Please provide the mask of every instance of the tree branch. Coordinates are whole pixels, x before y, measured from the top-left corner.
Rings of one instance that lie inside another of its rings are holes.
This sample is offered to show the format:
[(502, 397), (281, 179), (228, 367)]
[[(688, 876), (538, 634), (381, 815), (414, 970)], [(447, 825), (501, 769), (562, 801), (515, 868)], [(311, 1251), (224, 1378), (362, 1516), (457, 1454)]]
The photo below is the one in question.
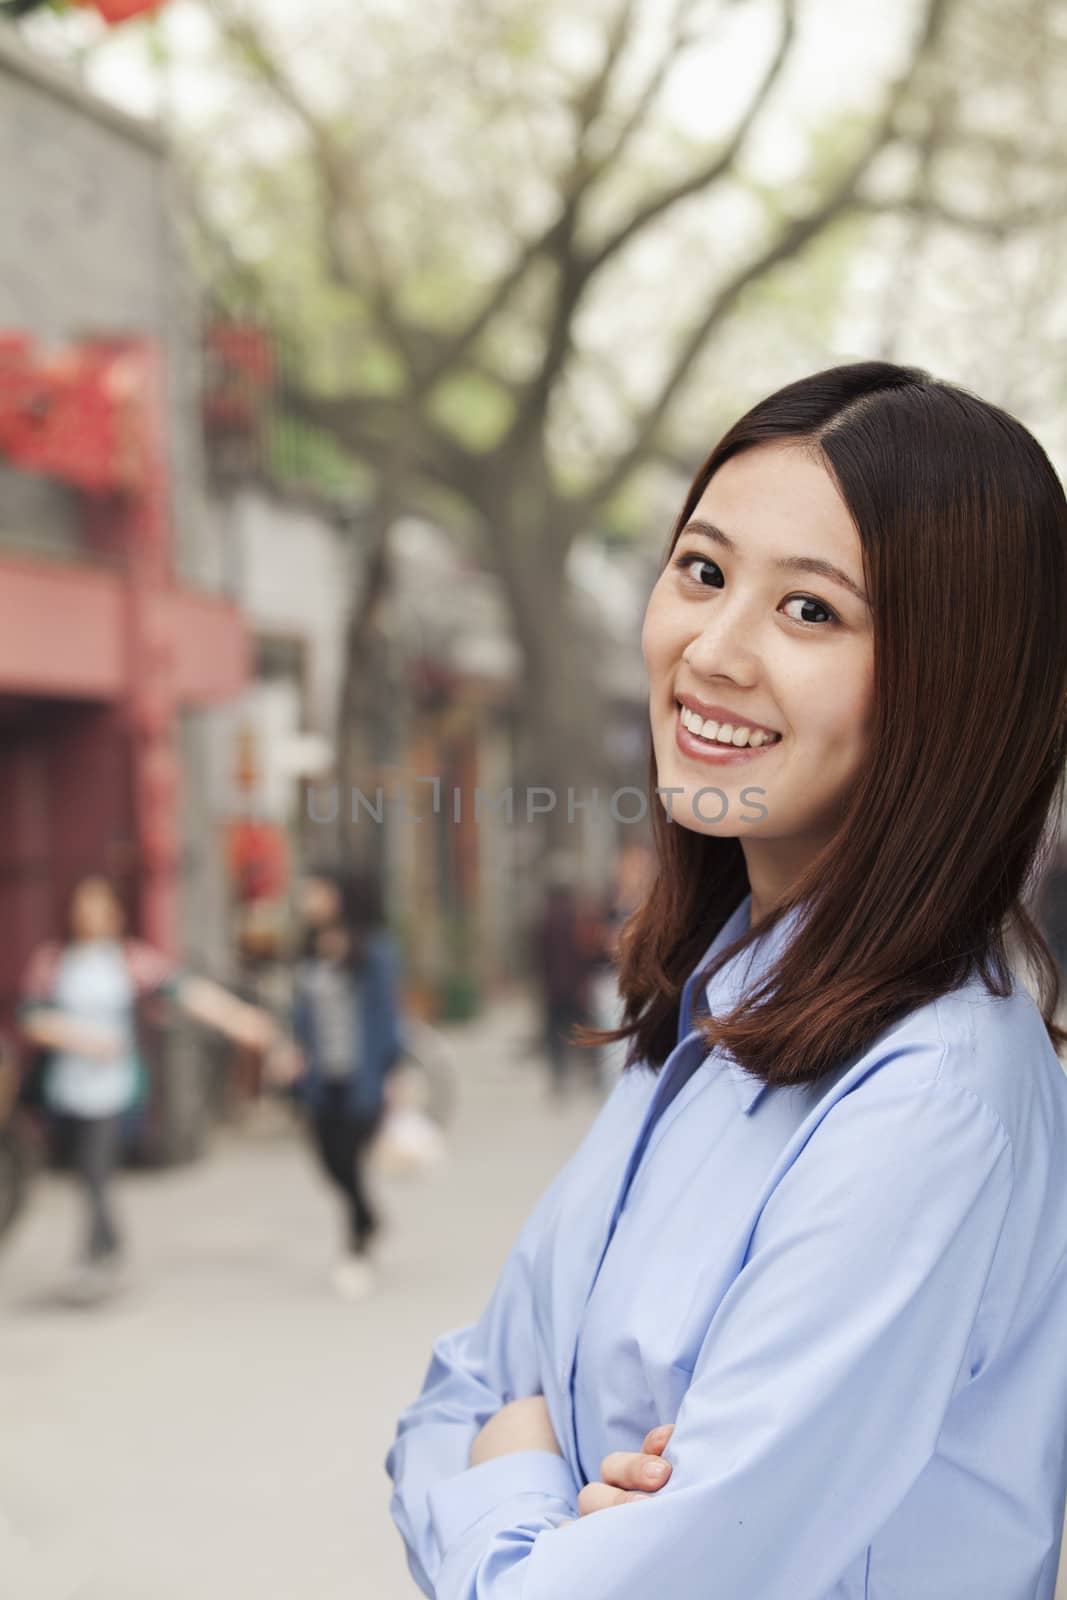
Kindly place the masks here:
[(956, 90), (948, 85), (944, 94), (931, 96), (924, 109), (926, 125), (916, 145), (916, 173), (909, 206), (902, 209), (905, 226), (903, 239), (897, 253), (897, 268), (890, 275), (884, 297), (882, 335), (878, 349), (880, 357), (888, 362), (895, 359), (898, 339), (903, 330), (922, 273), (925, 250), (932, 230), (931, 203), (933, 199), (935, 174), (955, 112)]
[(622, 0), (608, 29), (604, 55), (599, 68), (582, 86), (571, 102), (576, 122), (577, 144), (581, 147), (590, 128), (602, 110), (618, 63), (632, 34), (633, 26), (638, 7), (638, 0)]
[(850, 164), (818, 204), (789, 223), (762, 253), (742, 266), (723, 285), (709, 307), (687, 336), (659, 389), (645, 411), (630, 443), (598, 480), (577, 501), (583, 515), (587, 516), (612, 498), (647, 451), (665, 415), (709, 339), (747, 289), (801, 251), (808, 241), (855, 204), (857, 185), (892, 135), (901, 103), (941, 29), (950, 0), (927, 0), (923, 20), (906, 67), (893, 83), (878, 121)]
[(914, 194), (895, 198), (855, 197), (851, 204), (853, 211), (874, 215), (905, 215), (950, 226), (981, 236), (999, 240), (1015, 232), (1061, 220), (1063, 213), (1062, 203), (1033, 203), (991, 216), (981, 216), (929, 195)]
[(203, 248), (217, 261), (219, 267), (210, 274), (211, 294), (217, 296), (217, 287), (220, 280), (228, 287), (238, 289), (244, 302), (259, 306), (263, 299), (263, 285), (255, 267), (241, 257), (235, 249), (229, 235), (219, 228), (204, 207), (200, 187), (186, 166), (176, 162), (173, 169), (178, 215), (186, 220)]
[[(337, 283), (367, 296), (381, 328), (412, 373), (416, 368), (418, 331), (407, 327), (387, 286), (396, 278), (369, 221), (370, 209), (353, 155), (338, 141), (323, 118), (313, 109), (249, 15), (235, 15), (223, 0), (214, 0), (213, 12), (222, 35), (285, 109), (299, 122), (308, 136), (323, 183), (322, 229), (326, 260)], [(342, 217), (356, 220), (371, 271), (365, 279), (352, 272), (350, 257), (340, 237), (337, 222)]]
[(603, 58), (593, 74), (570, 100), (576, 124), (576, 155), (569, 174), (561, 184), (561, 207), (551, 222), (521, 247), (510, 269), (497, 280), (483, 302), (457, 333), (441, 342), (436, 355), (424, 371), (423, 382), (426, 389), (461, 362), (496, 316), (502, 311), (537, 260), (563, 258), (570, 252), (577, 202), (595, 174), (591, 167), (587, 170), (584, 151), (588, 130), (601, 110), (618, 62), (631, 36), (637, 9), (637, 0), (622, 0), (610, 27)]
[(795, 35), (795, 0), (780, 0), (780, 27), (777, 45), (760, 82), (728, 141), (710, 160), (648, 199), (616, 230), (585, 256), (583, 266), (584, 275), (587, 280), (642, 230), (678, 203), (710, 187), (731, 170), (754, 124), (768, 101), (788, 58)]
[(467, 500), (476, 510), (482, 510), (477, 490), (483, 466), (480, 456), (432, 423), (404, 397), (393, 398), (360, 394), (324, 397), (289, 381), (278, 401), (286, 411), (313, 426), (321, 427), (372, 467), (390, 455), (399, 436), (411, 441), (403, 454), (406, 467)]
[[(729, 141), (708, 164), (662, 191), (638, 209), (623, 226), (591, 252), (576, 255), (574, 247), (578, 201), (597, 169), (588, 169), (583, 184), (573, 194), (567, 216), (569, 224), (561, 233), (557, 283), (541, 365), (527, 387), (522, 404), (517, 411), (512, 431), (516, 437), (532, 428), (544, 413), (553, 386), (567, 359), (571, 346), (571, 332), (578, 303), (595, 273), (642, 228), (679, 201), (714, 183), (730, 168), (782, 69), (794, 36), (795, 0), (781, 0), (782, 25), (778, 45), (761, 81)], [(676, 14), (675, 41), (684, 37), (679, 24), (687, 6), (681, 3)]]
[(598, 178), (610, 167), (616, 165), (633, 136), (643, 123), (666, 79), (668, 73), (692, 39), (684, 24), (696, 0), (675, 0), (675, 7), (669, 31), (668, 43), (605, 150), (595, 161), (592, 174)]

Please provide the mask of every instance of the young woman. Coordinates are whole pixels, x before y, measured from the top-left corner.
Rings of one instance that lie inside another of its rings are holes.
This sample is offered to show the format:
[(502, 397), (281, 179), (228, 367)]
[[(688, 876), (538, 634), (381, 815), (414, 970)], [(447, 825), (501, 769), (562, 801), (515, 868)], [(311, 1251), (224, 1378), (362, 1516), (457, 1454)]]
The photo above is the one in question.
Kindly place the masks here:
[(122, 1261), (121, 1242), (110, 1199), (111, 1181), (121, 1153), (122, 1126), (126, 1115), (142, 1096), (143, 1078), (136, 1037), (136, 1006), (141, 998), (154, 992), (170, 994), (190, 1015), (252, 1049), (265, 1050), (276, 1030), (266, 1014), (234, 997), (213, 981), (181, 972), (167, 956), (141, 939), (124, 936), (124, 916), (116, 893), (104, 876), (87, 876), (77, 883), (69, 900), (66, 940), (45, 942), (33, 952), (24, 976), (18, 1019), (27, 1041), (49, 1052), (44, 1083), (45, 1103), (63, 1124), (86, 1206), (86, 1228), (70, 1293), (79, 1300), (91, 1300), (114, 1284)]
[[(600, 1600), (650, 1592), (679, 1600), (1052, 1600), (1067, 1480), (1067, 1085), (1057, 1054), (1057, 973), (1026, 907), (1061, 804), (1067, 746), (1067, 502), (1044, 452), (1017, 420), (922, 371), (873, 361), (822, 371), (763, 400), (727, 433), (694, 479), (645, 617), (658, 874), (623, 939), (620, 976), (631, 1048), (626, 1069), (585, 1139), (531, 1213), (479, 1322), (438, 1337), (420, 1396), (403, 1412), (385, 1464), (413, 1576), (440, 1600)], [(1036, 1002), (1005, 957), (1010, 933), (1032, 965)], [(662, 1488), (642, 1475), (659, 1460)]]
[(333, 1272), (335, 1288), (346, 1298), (359, 1298), (372, 1284), (369, 1245), (381, 1224), (367, 1193), (364, 1169), (366, 1153), (385, 1117), (385, 1075), (403, 1054), (394, 944), (373, 885), (351, 870), (322, 867), (307, 875), (301, 887), (301, 910), (306, 929), (304, 954), (294, 975), (293, 1034), (303, 1056), (304, 1072), (295, 1089), (308, 1108), (315, 1144), (325, 1172), (341, 1192), (346, 1204), (346, 1247)]

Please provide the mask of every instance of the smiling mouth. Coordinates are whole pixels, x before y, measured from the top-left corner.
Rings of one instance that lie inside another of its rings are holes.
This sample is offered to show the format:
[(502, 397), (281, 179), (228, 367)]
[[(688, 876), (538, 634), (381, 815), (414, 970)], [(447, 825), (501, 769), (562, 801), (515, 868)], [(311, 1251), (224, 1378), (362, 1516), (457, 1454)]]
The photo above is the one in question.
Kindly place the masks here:
[(771, 747), (781, 742), (782, 735), (759, 728), (751, 728), (743, 723), (718, 722), (713, 719), (702, 720), (698, 714), (676, 700), (677, 719), (676, 724), (679, 740), (690, 740), (693, 745), (713, 753), (738, 755), (752, 753)]

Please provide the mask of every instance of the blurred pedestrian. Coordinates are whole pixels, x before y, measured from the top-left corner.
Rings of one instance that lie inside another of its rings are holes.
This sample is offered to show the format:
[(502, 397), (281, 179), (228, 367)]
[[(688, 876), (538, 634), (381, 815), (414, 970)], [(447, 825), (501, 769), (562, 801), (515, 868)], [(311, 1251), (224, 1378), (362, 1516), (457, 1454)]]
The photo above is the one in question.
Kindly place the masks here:
[[(571, 1078), (575, 1046), (571, 1039), (573, 1027), (590, 1022), (590, 983), (600, 941), (591, 939), (589, 919), (578, 892), (578, 860), (568, 851), (555, 851), (547, 860), (544, 879), (545, 899), (535, 931), (534, 954), (542, 1006), (545, 1049), (548, 1061), (550, 1093), (558, 1099), (565, 1094)], [(596, 1061), (586, 1055), (582, 1065), (595, 1083)]]
[[(623, 1002), (619, 990), (616, 956), (622, 928), (631, 914), (642, 902), (648, 889), (654, 867), (654, 853), (649, 842), (643, 839), (628, 840), (620, 847), (613, 864), (613, 878), (603, 905), (601, 947), (591, 979), (590, 1002), (594, 1027), (604, 1030), (615, 1030), (623, 1024)], [(599, 1054), (599, 1072), (601, 1091), (609, 1094), (622, 1070), (627, 1051), (628, 1039), (602, 1045)]]
[(69, 1153), (85, 1204), (85, 1228), (69, 1290), (70, 1297), (87, 1303), (116, 1285), (124, 1257), (111, 1199), (111, 1182), (120, 1158), (125, 1117), (144, 1098), (145, 1072), (138, 1049), (137, 1014), (141, 999), (154, 994), (168, 995), (196, 1020), (218, 1029), (239, 1044), (262, 1050), (271, 1042), (275, 1028), (268, 1017), (209, 979), (182, 972), (168, 956), (142, 939), (125, 935), (123, 910), (111, 883), (102, 874), (82, 877), (71, 893), (63, 939), (44, 942), (33, 951), (25, 971), (16, 1019), (27, 1042), (47, 1053), (42, 1078), (43, 1100)]
[[(292, 963), (285, 952), (280, 908), (273, 903), (254, 902), (246, 911), (237, 939), (237, 975), (233, 986), (236, 993), (250, 1004), (268, 1013), (281, 1030), (287, 1031), (292, 1007), (293, 987)], [(233, 1098), (242, 1109), (257, 1104), (265, 1110), (267, 1102), (261, 1100), (267, 1064), (263, 1051), (242, 1049), (237, 1052), (232, 1088)]]
[(302, 1057), (302, 1070), (294, 1091), (307, 1108), (313, 1139), (323, 1170), (345, 1199), (346, 1244), (332, 1274), (335, 1288), (345, 1298), (358, 1299), (374, 1282), (369, 1247), (382, 1222), (367, 1192), (365, 1159), (386, 1115), (386, 1075), (404, 1053), (395, 945), (385, 921), (381, 898), (372, 880), (354, 869), (325, 865), (308, 872), (300, 887), (300, 911), (305, 930), (304, 951), (294, 973), (292, 1031)]

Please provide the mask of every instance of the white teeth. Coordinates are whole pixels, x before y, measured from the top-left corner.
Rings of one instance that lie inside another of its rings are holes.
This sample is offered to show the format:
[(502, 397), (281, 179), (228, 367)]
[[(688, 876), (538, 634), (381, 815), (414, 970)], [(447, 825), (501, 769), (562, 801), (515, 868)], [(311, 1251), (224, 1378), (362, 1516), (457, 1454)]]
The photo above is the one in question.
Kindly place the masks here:
[(690, 731), (706, 740), (739, 748), (744, 747), (759, 748), (777, 741), (778, 736), (759, 730), (750, 729), (743, 725), (736, 725), (726, 722), (719, 724), (713, 719), (704, 720), (695, 712), (682, 705), (680, 714), (682, 722)]

